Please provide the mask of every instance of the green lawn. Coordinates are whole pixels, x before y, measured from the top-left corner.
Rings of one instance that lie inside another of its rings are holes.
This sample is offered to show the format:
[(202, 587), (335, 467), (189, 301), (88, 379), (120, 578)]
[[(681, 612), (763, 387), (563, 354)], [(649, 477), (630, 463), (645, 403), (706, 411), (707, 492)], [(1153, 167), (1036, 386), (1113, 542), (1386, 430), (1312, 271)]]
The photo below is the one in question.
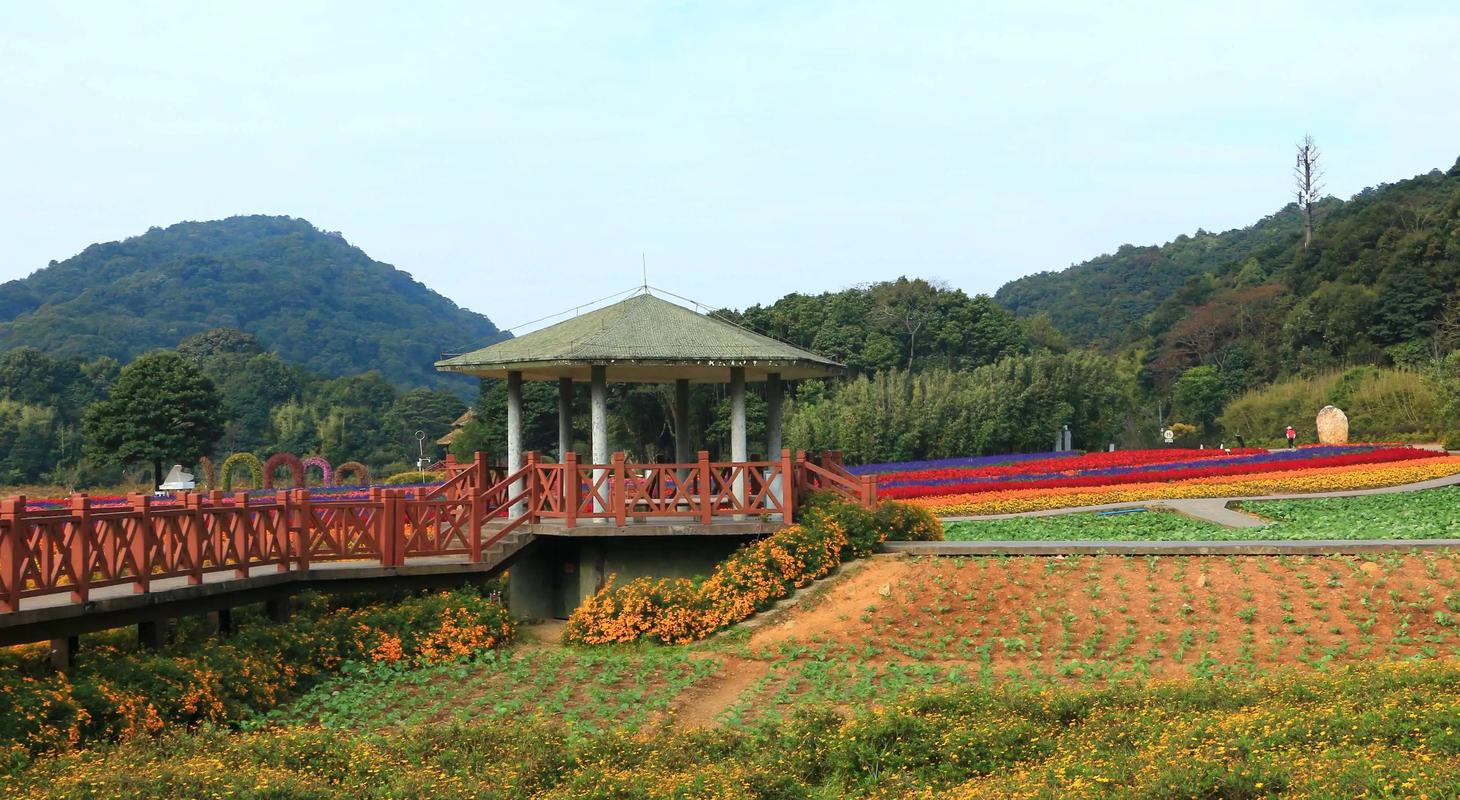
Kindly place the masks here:
[(1427, 491), (1348, 498), (1248, 502), (1237, 507), (1272, 521), (1258, 528), (1231, 529), (1161, 511), (1107, 515), (1089, 513), (979, 521), (944, 523), (948, 541), (1146, 540), (1202, 541), (1207, 540), (1423, 539), (1460, 538), (1460, 486)]

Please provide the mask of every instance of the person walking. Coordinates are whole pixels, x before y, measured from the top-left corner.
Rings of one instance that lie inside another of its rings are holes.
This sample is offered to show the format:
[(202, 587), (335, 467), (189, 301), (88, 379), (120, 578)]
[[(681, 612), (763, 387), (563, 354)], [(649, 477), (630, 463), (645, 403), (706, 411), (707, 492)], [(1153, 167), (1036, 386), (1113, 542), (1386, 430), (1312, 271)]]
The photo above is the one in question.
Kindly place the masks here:
[(1295, 448), (1295, 444), (1297, 435), (1295, 428), (1293, 426), (1289, 425), (1286, 430), (1286, 436), (1288, 444), (1288, 448), (1291, 449)]

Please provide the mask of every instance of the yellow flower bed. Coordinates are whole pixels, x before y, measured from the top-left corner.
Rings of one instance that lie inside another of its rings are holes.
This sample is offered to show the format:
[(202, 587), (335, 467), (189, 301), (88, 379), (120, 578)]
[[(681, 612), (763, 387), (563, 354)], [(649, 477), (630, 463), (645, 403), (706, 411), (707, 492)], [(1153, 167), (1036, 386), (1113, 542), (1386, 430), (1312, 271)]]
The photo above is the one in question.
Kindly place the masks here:
[(1058, 490), (1036, 489), (975, 493), (911, 499), (902, 502), (923, 507), (941, 516), (1013, 513), (1114, 503), (1167, 499), (1215, 498), (1354, 490), (1398, 485), (1460, 474), (1460, 457), (1451, 456), (1397, 464), (1336, 467), (1169, 482), (1156, 482), (1105, 487), (1082, 487)]

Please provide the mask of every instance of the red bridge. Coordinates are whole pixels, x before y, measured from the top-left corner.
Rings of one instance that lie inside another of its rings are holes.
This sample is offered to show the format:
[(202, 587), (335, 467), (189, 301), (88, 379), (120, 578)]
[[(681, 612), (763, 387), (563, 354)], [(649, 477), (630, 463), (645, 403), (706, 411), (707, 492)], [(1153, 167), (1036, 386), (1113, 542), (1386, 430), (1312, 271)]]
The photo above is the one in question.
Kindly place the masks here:
[(309, 584), (357, 589), (383, 578), (443, 583), (498, 570), (536, 535), (586, 530), (649, 533), (671, 521), (679, 534), (719, 523), (755, 520), (763, 533), (767, 518), (791, 519), (796, 503), (811, 489), (826, 489), (871, 506), (876, 500), (875, 480), (847, 474), (836, 452), (815, 457), (783, 450), (778, 461), (711, 462), (703, 451), (696, 462), (646, 465), (629, 463), (620, 452), (606, 464), (579, 464), (571, 452), (562, 463), (546, 463), (530, 452), (522, 469), (507, 475), (479, 453), (472, 463), (447, 462), (448, 481), (428, 491), (373, 488), (364, 500), (331, 500), (311, 497), (307, 490), (279, 491), (270, 500), (220, 492), (182, 493), (180, 503), (159, 504), (149, 495), (132, 495), (121, 508), (95, 508), (85, 494), (72, 495), (68, 507), (58, 510), (28, 510), (24, 496), (0, 503), (0, 644), (38, 641), (139, 622), (143, 639), (156, 635), (156, 619), (227, 608), (260, 599), (276, 599)]

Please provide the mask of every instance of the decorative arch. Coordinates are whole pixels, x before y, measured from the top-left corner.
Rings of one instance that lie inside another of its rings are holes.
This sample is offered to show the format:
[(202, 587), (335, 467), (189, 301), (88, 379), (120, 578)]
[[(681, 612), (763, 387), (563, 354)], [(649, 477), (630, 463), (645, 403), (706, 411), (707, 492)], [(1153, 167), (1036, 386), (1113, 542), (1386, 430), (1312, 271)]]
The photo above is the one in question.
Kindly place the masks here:
[(305, 482), (304, 465), (298, 457), (291, 453), (281, 452), (272, 455), (263, 465), (263, 488), (275, 488), (275, 471), (281, 467), (287, 467), (290, 474), (288, 486), (292, 488), (304, 488)]
[(197, 459), (197, 473), (202, 478), (201, 483), (209, 489), (217, 488), (217, 484), (216, 480), (217, 476), (216, 468), (211, 459), (206, 456), (202, 456)]
[[(321, 485), (327, 487), (333, 485), (334, 474), (330, 462), (322, 456), (316, 455), (303, 459), (302, 464), (304, 469), (307, 473), (308, 468), (313, 467), (318, 468), (321, 474)], [(307, 474), (303, 474), (305, 484), (307, 484)]]
[(240, 452), (232, 454), (225, 459), (218, 471), (218, 477), (224, 490), (232, 490), (232, 477), (235, 467), (241, 466), (246, 469), (256, 486), (262, 487), (264, 474), (262, 462), (254, 454), (247, 452)]
[[(350, 461), (336, 467), (334, 473), (335, 485), (368, 485), (371, 481), (371, 475), (369, 469), (360, 462)], [(345, 477), (347, 473), (355, 477), (352, 481), (347, 481)]]

